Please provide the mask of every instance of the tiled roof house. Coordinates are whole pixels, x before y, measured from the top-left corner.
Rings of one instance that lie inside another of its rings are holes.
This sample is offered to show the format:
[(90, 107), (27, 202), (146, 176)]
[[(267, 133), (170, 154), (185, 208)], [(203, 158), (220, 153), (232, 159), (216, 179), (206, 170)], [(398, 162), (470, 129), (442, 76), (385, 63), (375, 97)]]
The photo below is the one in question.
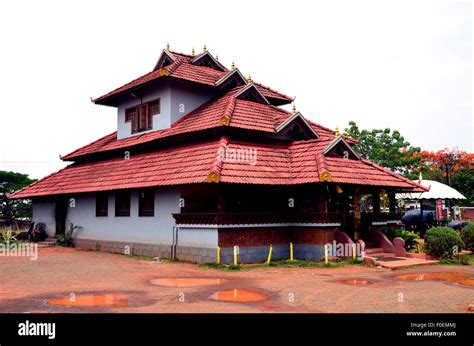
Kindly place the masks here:
[[(137, 254), (177, 258), (197, 262), (211, 262), (216, 260), (218, 246), (224, 262), (230, 262), (233, 245), (239, 247), (242, 262), (257, 262), (266, 258), (268, 246), (273, 245), (275, 259), (288, 256), (290, 242), (294, 244), (296, 258), (321, 258), (323, 243), (335, 240), (355, 241), (370, 234), (372, 227), (396, 219), (394, 197), (396, 192), (420, 190), (416, 183), (360, 157), (352, 148), (356, 141), (311, 121), (298, 112), (289, 112), (279, 107), (292, 102), (291, 97), (244, 77), (236, 67), (227, 68), (206, 50), (196, 56), (174, 52), (165, 48), (152, 71), (94, 100), (95, 104), (117, 108), (118, 130), (61, 157), (71, 165), (12, 194), (10, 198), (31, 198), (33, 202), (33, 222), (44, 223), (50, 237), (62, 233), (71, 224), (83, 227), (74, 236), (75, 246), (93, 248), (100, 244), (102, 250), (120, 252), (126, 248)], [(363, 194), (372, 196), (372, 213), (361, 213), (360, 198)], [(382, 213), (380, 209), (380, 195), (389, 195), (391, 213)]]

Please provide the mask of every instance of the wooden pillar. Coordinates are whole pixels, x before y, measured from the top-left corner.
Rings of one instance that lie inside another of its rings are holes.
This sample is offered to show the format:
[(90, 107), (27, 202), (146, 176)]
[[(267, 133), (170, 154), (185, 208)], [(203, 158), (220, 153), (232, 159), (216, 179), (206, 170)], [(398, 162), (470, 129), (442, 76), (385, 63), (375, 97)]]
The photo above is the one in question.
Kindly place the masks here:
[(358, 188), (357, 187), (354, 191), (354, 196), (353, 200), (354, 206), (354, 239), (355, 241), (359, 240), (360, 236), (360, 222), (361, 218), (360, 205), (360, 196), (361, 198), (360, 192)]
[(394, 213), (396, 210), (396, 203), (395, 192), (390, 192), (388, 193), (389, 201), (389, 212)]
[(380, 196), (380, 190), (376, 189), (372, 194), (372, 200), (373, 212), (375, 213), (379, 213), (380, 211), (380, 201), (381, 203)]
[(315, 192), (317, 193), (316, 200), (316, 211), (318, 212), (322, 212), (327, 213), (328, 211), (328, 207), (326, 191), (327, 190), (319, 189)]
[(219, 213), (223, 213), (225, 210), (225, 197), (224, 193), (221, 188), (218, 189), (217, 200), (217, 212)]

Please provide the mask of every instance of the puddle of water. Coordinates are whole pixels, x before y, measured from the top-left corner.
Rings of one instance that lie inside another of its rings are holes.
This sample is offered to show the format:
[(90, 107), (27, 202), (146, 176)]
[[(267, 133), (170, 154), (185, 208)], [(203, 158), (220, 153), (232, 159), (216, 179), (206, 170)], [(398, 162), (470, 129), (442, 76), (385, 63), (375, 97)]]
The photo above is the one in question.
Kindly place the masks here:
[(72, 307), (128, 307), (128, 300), (127, 296), (107, 294), (90, 294), (88, 295), (76, 295), (73, 300), (72, 297), (68, 296), (48, 301), (48, 305), (54, 305)]
[(216, 278), (160, 278), (158, 279), (150, 280), (151, 285), (170, 287), (197, 287), (202, 286), (219, 285), (224, 283), (228, 280)]
[(436, 273), (414, 274), (408, 274), (395, 276), (394, 278), (399, 280), (414, 281), (419, 281), (434, 280), (450, 282), (468, 286), (474, 286), (474, 275), (466, 273), (453, 272), (451, 273)]
[(364, 279), (360, 279), (354, 278), (356, 279), (349, 279), (339, 280), (338, 282), (345, 284), (352, 285), (366, 285), (375, 283), (375, 282), (370, 280)]
[(214, 300), (226, 302), (242, 302), (246, 303), (253, 302), (257, 302), (266, 300), (270, 298), (269, 296), (252, 290), (246, 289), (232, 289), (228, 290), (218, 291), (209, 298)]

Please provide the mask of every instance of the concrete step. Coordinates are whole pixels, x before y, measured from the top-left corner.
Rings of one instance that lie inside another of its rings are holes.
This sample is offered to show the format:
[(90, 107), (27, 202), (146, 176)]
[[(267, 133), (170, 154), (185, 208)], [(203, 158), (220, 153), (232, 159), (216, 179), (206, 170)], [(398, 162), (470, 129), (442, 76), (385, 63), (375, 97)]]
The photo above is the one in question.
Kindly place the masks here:
[(365, 251), (366, 254), (381, 253), (383, 253), (383, 248), (366, 248)]
[(37, 243), (38, 247), (49, 247), (54, 246), (56, 245), (56, 241), (42, 241)]
[(394, 253), (380, 252), (378, 253), (371, 253), (370, 255), (371, 257), (382, 258), (391, 258), (396, 257)]

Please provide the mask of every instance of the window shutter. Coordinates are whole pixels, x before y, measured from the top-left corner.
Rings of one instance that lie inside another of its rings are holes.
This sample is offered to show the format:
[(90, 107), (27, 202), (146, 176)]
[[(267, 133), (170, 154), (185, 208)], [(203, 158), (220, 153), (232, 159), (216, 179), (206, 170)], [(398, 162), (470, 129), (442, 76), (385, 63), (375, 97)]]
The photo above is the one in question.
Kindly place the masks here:
[(147, 128), (148, 114), (148, 104), (143, 104), (139, 106), (139, 129), (142, 130), (146, 129)]

